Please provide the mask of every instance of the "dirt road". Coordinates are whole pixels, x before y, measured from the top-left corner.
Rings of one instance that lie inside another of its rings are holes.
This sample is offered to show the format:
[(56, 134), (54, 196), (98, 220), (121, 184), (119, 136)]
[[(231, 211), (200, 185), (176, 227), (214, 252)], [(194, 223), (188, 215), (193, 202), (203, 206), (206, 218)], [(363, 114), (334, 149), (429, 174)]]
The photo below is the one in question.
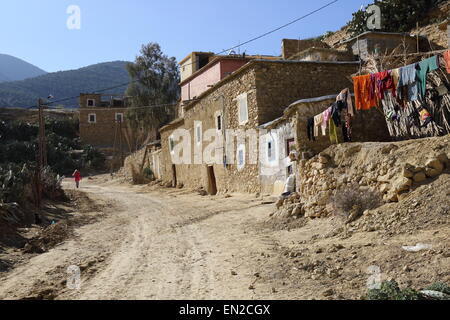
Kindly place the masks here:
[[(109, 185), (99, 185), (89, 182), (82, 187), (91, 198), (101, 200), (107, 204), (99, 221), (76, 230), (76, 237), (46, 253), (32, 258), (29, 263), (18, 267), (0, 281), (0, 298), (19, 298), (40, 296), (62, 299), (211, 299), (224, 298), (243, 299), (260, 297), (248, 288), (255, 280), (254, 274), (258, 271), (258, 266), (249, 258), (249, 252), (270, 248), (272, 242), (263, 236), (245, 232), (245, 221), (267, 216), (268, 207), (260, 205), (260, 201), (236, 200), (219, 205), (220, 200), (210, 200), (189, 196), (182, 201), (175, 195), (165, 195), (160, 192), (144, 193), (137, 188)], [(82, 271), (81, 291), (65, 289), (66, 268), (71, 265), (79, 266)], [(232, 270), (239, 270), (239, 274), (232, 275)], [(247, 210), (236, 211), (243, 208)]]
[[(423, 287), (437, 281), (450, 282), (448, 224), (436, 225), (391, 236), (383, 232), (342, 232), (342, 224), (334, 218), (313, 220), (300, 219), (286, 224), (266, 221), (274, 207), (251, 195), (204, 197), (187, 191), (123, 185), (113, 182), (105, 182), (105, 177), (84, 181), (82, 189), (91, 200), (83, 204), (84, 211), (75, 214), (98, 217), (97, 221), (74, 229), (75, 234), (56, 247), (41, 255), (33, 255), (7, 273), (0, 273), (0, 299), (360, 299), (367, 291), (368, 267), (379, 266), (382, 280), (395, 279), (403, 286)], [(74, 265), (81, 269), (81, 290), (67, 289), (67, 268)], [(402, 250), (403, 245), (413, 245), (419, 242), (430, 244), (433, 249), (424, 252), (412, 253)], [(65, 183), (66, 190), (73, 186)]]

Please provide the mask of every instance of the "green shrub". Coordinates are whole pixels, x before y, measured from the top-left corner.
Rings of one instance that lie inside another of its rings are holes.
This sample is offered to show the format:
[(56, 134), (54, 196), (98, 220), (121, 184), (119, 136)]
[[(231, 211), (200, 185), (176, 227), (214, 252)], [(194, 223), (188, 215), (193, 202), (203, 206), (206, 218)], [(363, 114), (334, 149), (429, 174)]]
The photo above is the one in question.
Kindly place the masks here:
[(436, 291), (441, 292), (445, 294), (450, 295), (450, 286), (444, 283), (438, 282), (436, 283), (435, 283), (425, 289), (426, 290)]
[(369, 300), (419, 300), (422, 298), (419, 292), (412, 289), (407, 289), (401, 290), (399, 287), (397, 282), (393, 280), (389, 280), (391, 281), (386, 281), (382, 283), (380, 289), (371, 289), (368, 291), (367, 298)]
[[(434, 299), (424, 295), (420, 292), (411, 288), (400, 289), (398, 283), (393, 280), (382, 282), (380, 289), (371, 289), (369, 290), (366, 298), (369, 300), (427, 300)], [(438, 282), (432, 285), (424, 290), (428, 290), (440, 292), (446, 294), (450, 294), (450, 288), (447, 284)]]

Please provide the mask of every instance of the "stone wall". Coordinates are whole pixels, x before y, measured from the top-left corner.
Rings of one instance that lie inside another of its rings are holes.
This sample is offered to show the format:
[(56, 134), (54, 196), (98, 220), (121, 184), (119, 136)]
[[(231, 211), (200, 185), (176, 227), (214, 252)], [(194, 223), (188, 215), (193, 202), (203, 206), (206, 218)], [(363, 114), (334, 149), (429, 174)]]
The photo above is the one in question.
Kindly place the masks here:
[(284, 59), (288, 59), (292, 56), (307, 49), (312, 47), (323, 48), (329, 48), (329, 47), (326, 43), (319, 40), (311, 39), (304, 40), (288, 39), (283, 39), (282, 42), (282, 58)]
[(399, 202), (407, 197), (411, 190), (427, 184), (442, 174), (448, 174), (450, 169), (450, 135), (445, 137), (431, 138), (391, 143), (355, 143), (335, 145), (330, 147), (312, 159), (299, 161), (300, 177), (298, 181), (299, 191), (290, 198), (277, 204), (280, 210), (277, 215), (281, 216), (304, 215), (311, 218), (324, 217), (336, 214), (336, 206), (334, 197), (338, 194), (345, 195), (346, 190), (354, 190), (377, 195), (386, 202)]
[(350, 80), (350, 75), (356, 73), (359, 67), (359, 63), (351, 62), (315, 62), (299, 61), (271, 62), (268, 61), (264, 62), (259, 62), (256, 66), (256, 78), (258, 106), (258, 118), (260, 124), (266, 123), (281, 116), (284, 110), (295, 101), (302, 99), (312, 98), (321, 96), (334, 94), (343, 88), (348, 87), (353, 87), (353, 83)]
[[(241, 130), (256, 128), (258, 121), (257, 104), (255, 86), (255, 74), (253, 68), (231, 80), (224, 83), (215, 90), (213, 90), (199, 101), (186, 108), (182, 125), (161, 132), (163, 154), (161, 159), (164, 164), (163, 176), (165, 181), (172, 181), (172, 158), (169, 151), (168, 140), (176, 128), (183, 128), (189, 131), (191, 138), (191, 153), (194, 154), (194, 148), (199, 148), (195, 140), (195, 127), (197, 120), (202, 122), (202, 134), (209, 129), (216, 129), (216, 117), (219, 113), (223, 119), (223, 128)], [(239, 170), (235, 164), (224, 166), (222, 156), (222, 162), (214, 164), (186, 164), (176, 165), (177, 185), (193, 189), (203, 188), (208, 189), (207, 167), (212, 165), (216, 179), (218, 192), (222, 193), (229, 192), (259, 192), (260, 188), (258, 169), (257, 165), (246, 165), (243, 170)], [(238, 107), (236, 97), (247, 92), (249, 122), (245, 125), (239, 125), (238, 114)], [(236, 150), (229, 150), (228, 163), (236, 154)], [(206, 147), (210, 143), (204, 142), (202, 147)], [(247, 141), (245, 150), (249, 151), (249, 146)], [(246, 159), (249, 164), (249, 156), (247, 151)], [(224, 150), (219, 150), (222, 154)]]
[[(105, 148), (114, 146), (114, 142), (116, 142), (116, 148), (119, 149), (119, 142), (120, 126), (115, 120), (116, 113), (121, 113), (125, 116), (127, 109), (125, 108), (116, 108), (112, 109), (106, 108), (102, 109), (97, 107), (95, 111), (88, 109), (80, 108), (80, 122), (79, 126), (80, 130), (80, 137), (83, 144), (89, 144), (101, 148)], [(122, 123), (122, 145), (124, 150), (129, 150), (126, 138), (127, 122)], [(89, 114), (96, 114), (96, 123), (89, 123), (88, 120)]]

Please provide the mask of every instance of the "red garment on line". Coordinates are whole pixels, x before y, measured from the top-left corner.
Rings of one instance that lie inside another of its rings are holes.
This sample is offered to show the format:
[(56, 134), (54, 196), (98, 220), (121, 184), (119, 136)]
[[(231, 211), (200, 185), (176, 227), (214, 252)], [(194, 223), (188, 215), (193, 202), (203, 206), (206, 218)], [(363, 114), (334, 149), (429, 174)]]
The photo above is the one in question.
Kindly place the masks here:
[(376, 79), (377, 95), (378, 100), (383, 100), (384, 98), (384, 92), (388, 90), (392, 90), (393, 96), (396, 97), (396, 89), (393, 77), (391, 76), (391, 72), (389, 71), (382, 71), (384, 72), (380, 72), (375, 75)]

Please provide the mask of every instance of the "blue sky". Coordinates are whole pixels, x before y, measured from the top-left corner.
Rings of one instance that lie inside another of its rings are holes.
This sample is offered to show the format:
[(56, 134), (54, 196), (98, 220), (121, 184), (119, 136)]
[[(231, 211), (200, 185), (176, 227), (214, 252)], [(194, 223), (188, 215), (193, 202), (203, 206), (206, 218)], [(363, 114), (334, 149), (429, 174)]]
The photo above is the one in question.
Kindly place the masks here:
[[(324, 5), (332, 0), (231, 0), (225, 1), (203, 0), (62, 0), (2, 0), (0, 6), (0, 53), (9, 54), (25, 60), (49, 72), (74, 69), (96, 63), (117, 60), (134, 60), (142, 44), (150, 42), (158, 42), (165, 53), (180, 60), (192, 51), (208, 51), (219, 52), (282, 25)], [(280, 55), (281, 38), (306, 38), (320, 35), (327, 31), (339, 30), (351, 18), (351, 14), (370, 0), (341, 0), (326, 9), (275, 33), (241, 48), (249, 54)], [(81, 30), (68, 30), (66, 23), (70, 15), (65, 12), (70, 5), (77, 5), (81, 10)]]

